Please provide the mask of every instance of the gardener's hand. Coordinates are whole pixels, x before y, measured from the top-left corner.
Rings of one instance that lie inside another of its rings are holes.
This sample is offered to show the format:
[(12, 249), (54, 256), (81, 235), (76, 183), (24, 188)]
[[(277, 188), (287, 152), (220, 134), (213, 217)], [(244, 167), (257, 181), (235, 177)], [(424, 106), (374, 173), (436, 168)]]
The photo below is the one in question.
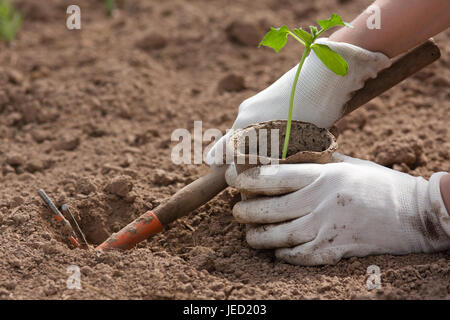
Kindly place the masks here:
[[(344, 104), (351, 99), (351, 93), (363, 87), (364, 83), (367, 79), (376, 77), (379, 71), (389, 66), (391, 61), (384, 54), (371, 52), (353, 45), (340, 42), (333, 42), (323, 38), (316, 41), (317, 43), (326, 44), (333, 50), (341, 55), (348, 63), (348, 74), (342, 77), (329, 70), (312, 51), (306, 59), (300, 74), (294, 98), (293, 113), (293, 119), (312, 123), (320, 127), (329, 128), (342, 116)], [(242, 128), (252, 124), (272, 120), (286, 120), (288, 116), (290, 94), (297, 66), (295, 66), (269, 87), (252, 97), (244, 101), (239, 107), (238, 115), (232, 128)], [(209, 165), (222, 164), (224, 146), (229, 134), (221, 138), (207, 155), (206, 161)]]
[(444, 173), (434, 173), (429, 182), (422, 178), (395, 171), (371, 162), (336, 154), (333, 163), (323, 165), (317, 164), (290, 164), (249, 169), (236, 177), (232, 165), (227, 170), (227, 182), (242, 192), (259, 196), (259, 197), (237, 203), (233, 209), (233, 215), (240, 222), (249, 224), (246, 237), (250, 246), (259, 249), (275, 248), (277, 257), (293, 264), (308, 265), (334, 264), (342, 258), (356, 256), (360, 257), (375, 254), (404, 254), (422, 252), (432, 252), (450, 248), (450, 219), (441, 197), (439, 185), (439, 180)]

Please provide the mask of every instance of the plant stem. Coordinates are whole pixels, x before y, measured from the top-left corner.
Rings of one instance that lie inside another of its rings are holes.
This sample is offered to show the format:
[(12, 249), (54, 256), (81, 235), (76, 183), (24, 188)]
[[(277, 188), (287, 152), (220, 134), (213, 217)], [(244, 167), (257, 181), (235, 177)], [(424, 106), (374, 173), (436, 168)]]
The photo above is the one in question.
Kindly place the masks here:
[(286, 131), (285, 139), (283, 149), (282, 155), (282, 159), (285, 159), (287, 155), (288, 148), (290, 136), (292, 118), (293, 106), (295, 92), (299, 76), (303, 65), (306, 58), (309, 54), (311, 50), (310, 46), (306, 46), (298, 66), (292, 87), (291, 91), (289, 107), (288, 120)]
[(306, 46), (305, 42), (295, 35), (293, 32), (289, 31), (289, 33), (292, 37), (298, 41), (303, 45), (306, 47)]

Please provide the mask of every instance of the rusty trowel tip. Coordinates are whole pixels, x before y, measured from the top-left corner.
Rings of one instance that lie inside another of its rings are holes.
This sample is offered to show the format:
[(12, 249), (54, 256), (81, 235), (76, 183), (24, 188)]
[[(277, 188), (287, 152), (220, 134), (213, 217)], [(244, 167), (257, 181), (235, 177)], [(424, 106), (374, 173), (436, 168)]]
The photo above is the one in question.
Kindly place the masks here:
[(53, 212), (54, 216), (54, 217), (57, 221), (59, 223), (65, 228), (70, 231), (71, 235), (69, 237), (70, 242), (76, 247), (80, 246), (79, 242), (76, 239), (75, 234), (73, 228), (69, 222), (62, 214), (58, 209), (53, 202), (45, 192), (43, 189), (39, 189), (38, 192), (39, 195), (51, 210)]

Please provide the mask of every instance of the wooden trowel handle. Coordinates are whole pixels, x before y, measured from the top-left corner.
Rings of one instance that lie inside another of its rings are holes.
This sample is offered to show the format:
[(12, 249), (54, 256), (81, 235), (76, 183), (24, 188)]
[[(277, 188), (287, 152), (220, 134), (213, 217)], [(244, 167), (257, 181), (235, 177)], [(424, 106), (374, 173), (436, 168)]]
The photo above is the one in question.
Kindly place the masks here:
[(173, 195), (168, 202), (162, 204), (153, 211), (163, 225), (165, 225), (183, 216), (200, 207), (226, 188), (227, 184), (225, 180), (226, 165), (214, 169), (209, 173), (186, 186)]
[[(100, 250), (111, 248), (116, 248), (129, 249), (135, 246), (139, 242), (145, 239), (151, 235), (159, 232), (170, 223), (196, 209), (206, 203), (226, 188), (225, 174), (226, 166), (222, 166), (214, 169), (208, 174), (198, 179), (180, 190), (166, 202), (157, 207), (154, 211), (150, 211), (142, 215), (117, 233), (113, 235), (97, 248)], [(348, 114), (377, 96), (381, 94), (436, 60), (440, 57), (440, 53), (439, 49), (431, 39), (424, 43), (398, 59), (388, 68), (379, 73), (377, 78), (366, 81), (365, 86), (356, 92), (345, 107), (344, 115)]]
[(441, 56), (439, 48), (431, 38), (425, 42), (399, 58), (388, 68), (380, 72), (376, 78), (367, 80), (364, 87), (359, 90), (352, 96), (351, 100), (347, 102), (344, 108), (344, 116), (350, 113), (371, 100), (388, 90), (415, 73), (438, 59)]

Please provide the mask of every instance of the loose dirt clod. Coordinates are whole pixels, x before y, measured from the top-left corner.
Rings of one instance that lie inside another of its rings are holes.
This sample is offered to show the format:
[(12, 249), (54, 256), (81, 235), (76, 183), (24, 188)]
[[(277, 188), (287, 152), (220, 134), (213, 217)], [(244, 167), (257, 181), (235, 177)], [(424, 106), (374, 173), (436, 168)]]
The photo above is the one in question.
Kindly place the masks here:
[(22, 83), (24, 79), (24, 78), (23, 74), (19, 71), (18, 70), (14, 70), (10, 69), (8, 73), (9, 81), (12, 83), (17, 85)]
[(140, 49), (145, 51), (148, 52), (155, 50), (163, 49), (167, 44), (167, 40), (163, 35), (155, 33), (152, 33), (147, 35), (141, 39), (137, 42), (136, 41), (136, 46)]
[(178, 179), (178, 177), (172, 173), (165, 171), (161, 169), (155, 169), (154, 175), (153, 178), (153, 182), (158, 185), (169, 185), (177, 181)]
[(192, 249), (189, 253), (189, 259), (192, 265), (198, 270), (205, 270), (209, 272), (214, 271), (215, 268), (214, 263), (216, 259), (216, 255), (212, 249), (207, 247), (197, 246)]
[(96, 186), (92, 180), (88, 177), (82, 177), (80, 178), (79, 178), (76, 184), (76, 188), (77, 192), (82, 194), (87, 195), (96, 191)]
[(13, 166), (20, 166), (24, 164), (25, 162), (23, 155), (16, 153), (12, 153), (7, 155), (6, 160), (5, 162), (10, 165)]
[(416, 136), (400, 136), (402, 137), (397, 137), (378, 142), (374, 145), (372, 152), (375, 162), (376, 162), (384, 166), (391, 166), (396, 164), (400, 165), (403, 164), (414, 169), (419, 166), (425, 165), (427, 161), (425, 156), (423, 153), (423, 144)]
[(55, 149), (58, 150), (72, 151), (76, 149), (79, 146), (80, 142), (80, 137), (74, 133), (64, 133), (58, 140), (55, 145)]
[(25, 166), (25, 170), (31, 173), (37, 172), (43, 170), (45, 166), (44, 163), (44, 161), (40, 159), (32, 159), (28, 161)]
[(105, 190), (120, 197), (126, 197), (133, 188), (133, 184), (131, 178), (131, 177), (125, 175), (121, 175), (112, 179), (111, 182), (106, 185)]
[(49, 140), (52, 139), (51, 133), (49, 131), (38, 129), (36, 129), (32, 131), (31, 134), (33, 138), (37, 143), (41, 143), (45, 141), (45, 140)]
[(234, 74), (230, 74), (221, 79), (218, 85), (218, 90), (220, 93), (227, 92), (238, 92), (243, 90), (246, 88), (243, 76), (239, 76)]
[(235, 20), (227, 26), (226, 31), (228, 39), (232, 42), (240, 45), (247, 46), (252, 46), (256, 47), (260, 41), (261, 33), (256, 26), (250, 23), (239, 20)]

